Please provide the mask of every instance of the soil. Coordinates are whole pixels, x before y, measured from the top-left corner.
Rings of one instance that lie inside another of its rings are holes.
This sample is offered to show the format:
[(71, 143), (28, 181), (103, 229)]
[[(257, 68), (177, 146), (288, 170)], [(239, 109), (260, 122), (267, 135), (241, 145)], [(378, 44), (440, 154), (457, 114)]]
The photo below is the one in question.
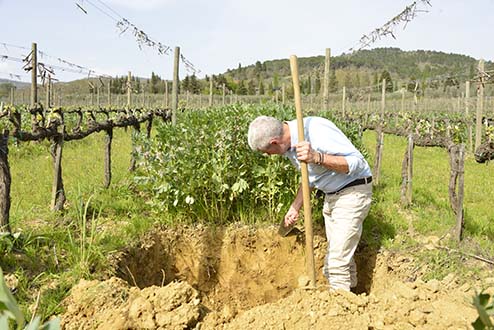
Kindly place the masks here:
[(314, 240), (317, 281), (316, 288), (308, 288), (305, 273), (304, 234), (296, 231), (287, 237), (280, 237), (274, 227), (257, 228), (242, 226), (208, 228), (199, 226), (157, 230), (150, 233), (139, 243), (112, 257), (116, 276), (103, 281), (81, 281), (64, 302), (66, 311), (62, 316), (62, 329), (283, 329), (469, 329), (477, 314), (471, 303), (475, 291), (487, 287), (487, 292), (494, 293), (494, 278), (483, 279), (482, 283), (460, 283), (453, 273), (443, 279), (424, 282), (421, 278), (428, 267), (418, 269), (412, 257), (369, 248), (362, 244), (356, 254), (359, 276), (356, 294), (342, 291), (330, 292), (327, 281), (322, 274), (323, 260), (327, 246), (322, 228), (315, 230)]

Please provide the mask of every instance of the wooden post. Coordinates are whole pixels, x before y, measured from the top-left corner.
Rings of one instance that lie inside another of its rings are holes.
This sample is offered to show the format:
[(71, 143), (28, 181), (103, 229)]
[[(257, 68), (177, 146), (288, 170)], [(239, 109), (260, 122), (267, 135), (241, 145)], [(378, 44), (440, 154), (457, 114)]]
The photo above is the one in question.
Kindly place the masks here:
[[(311, 212), (310, 195), (308, 175), (308, 167), (306, 162), (301, 162), (302, 186), (305, 233), (306, 241), (306, 250), (307, 274), (309, 277), (311, 287), (314, 288), (316, 283), (315, 270), (313, 239), (312, 219)], [(304, 129), (301, 102), (297, 57), (293, 55), (290, 58), (290, 64), (294, 90), (295, 104), (298, 126), (298, 141), (305, 141), (304, 133)]]
[(31, 63), (32, 67), (31, 74), (31, 107), (34, 107), (37, 102), (38, 102), (37, 91), (37, 45), (36, 43), (32, 43)]
[(401, 112), (404, 113), (404, 109), (405, 97), (405, 88), (402, 88), (401, 91), (402, 96), (401, 101)]
[(14, 105), (15, 101), (14, 103), (14, 88), (13, 86), (10, 90), (10, 104), (13, 105)]
[(48, 75), (48, 80), (46, 84), (45, 91), (46, 89), (46, 96), (45, 111), (51, 108), (51, 77), (52, 76)]
[(456, 217), (456, 221), (455, 232), (457, 240), (461, 242), (464, 224), (464, 212), (463, 208), (464, 192), (464, 165), (465, 147), (462, 143), (461, 145), (455, 145), (449, 148), (451, 172), (449, 186), (449, 196), (451, 205)]
[(167, 108), (169, 105), (169, 95), (168, 80), (165, 80), (165, 107)]
[(178, 107), (178, 103), (179, 75), (179, 69), (180, 51), (180, 47), (175, 47), (174, 56), (174, 68), (173, 73), (172, 96), (172, 102), (171, 106), (172, 112), (172, 125), (175, 126), (176, 124), (176, 119)]
[(414, 148), (413, 135), (409, 133), (408, 139), (408, 143), (404, 158), (402, 165), (402, 179), (401, 196), (402, 204), (406, 206), (410, 205), (412, 202), (412, 189), (413, 167), (413, 150)]
[(477, 95), (477, 100), (476, 123), (475, 146), (475, 151), (480, 146), (482, 138), (481, 136), (482, 130), (482, 121), (484, 102), (484, 60), (480, 59), (478, 66), (478, 69), (480, 73), (480, 80), (478, 84)]
[(324, 81), (323, 92), (323, 108), (324, 110), (328, 110), (329, 104), (329, 86), (330, 66), (330, 60), (331, 52), (330, 48), (326, 48), (325, 61)]
[(62, 176), (62, 156), (63, 142), (64, 126), (62, 123), (57, 130), (59, 134), (52, 138), (51, 151), (54, 167), (54, 176), (52, 188), (52, 194), (51, 209), (54, 211), (58, 211), (62, 209), (64, 204), (66, 200)]
[(140, 132), (140, 124), (134, 124), (133, 127), (131, 135), (131, 141), (132, 145), (131, 158), (129, 169), (130, 172), (134, 172), (136, 167), (136, 156), (137, 152), (136, 145), (136, 141), (137, 137)]
[(342, 116), (344, 119), (345, 115), (346, 99), (346, 88), (347, 87), (343, 86), (342, 97)]
[(100, 89), (98, 85), (96, 88), (97, 95), (96, 100), (98, 101), (96, 101), (98, 109), (100, 106)]
[(286, 94), (286, 90), (285, 83), (283, 83), (282, 86), (282, 103), (284, 106), (285, 102)]
[(113, 129), (112, 127), (106, 130), (105, 145), (105, 179), (104, 186), (105, 188), (109, 188), (111, 181), (112, 176), (111, 169), (111, 147), (113, 136)]
[(222, 87), (222, 104), (224, 107), (225, 103), (225, 84), (223, 84)]
[(374, 166), (373, 181), (374, 185), (378, 185), (380, 180), (380, 176), (382, 157), (383, 148), (384, 140), (384, 135), (382, 125), (378, 125), (376, 131), (377, 138), (376, 147), (376, 152)]
[(212, 107), (213, 105), (213, 77), (211, 74), (210, 78), (209, 93), (209, 107)]
[(108, 108), (112, 107), (111, 106), (111, 79), (112, 78), (108, 79), (107, 96), (107, 100)]
[(380, 124), (383, 125), (385, 109), (386, 97), (386, 79), (383, 79), (382, 82), (382, 92), (381, 107)]
[(367, 102), (367, 114), (371, 113), (370, 112), (371, 100), (371, 94), (369, 91)]
[(5, 232), (11, 232), (9, 220), (9, 216), (11, 203), (10, 190), (11, 192), (11, 176), (9, 164), (8, 159), (8, 145), (9, 131), (4, 129), (0, 138), (0, 233)]
[(128, 71), (127, 84), (127, 108), (130, 108), (132, 104), (132, 99), (131, 97), (132, 91), (131, 72), (132, 71)]

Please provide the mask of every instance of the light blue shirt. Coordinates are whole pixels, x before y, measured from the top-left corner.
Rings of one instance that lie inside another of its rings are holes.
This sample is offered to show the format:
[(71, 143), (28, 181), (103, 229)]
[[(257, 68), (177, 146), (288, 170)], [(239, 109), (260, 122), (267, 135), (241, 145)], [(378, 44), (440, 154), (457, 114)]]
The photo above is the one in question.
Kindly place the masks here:
[[(305, 141), (310, 143), (312, 149), (322, 153), (337, 156), (344, 156), (347, 162), (349, 169), (348, 173), (339, 173), (316, 164), (308, 164), (309, 184), (311, 188), (316, 188), (326, 193), (334, 192), (356, 179), (368, 177), (372, 175), (369, 165), (362, 155), (336, 125), (327, 119), (319, 117), (304, 117), (304, 133)], [(292, 163), (296, 168), (300, 170), (300, 162), (297, 158), (296, 153), (295, 146), (298, 142), (298, 128), (296, 120), (286, 122), (290, 128), (291, 140), (291, 148), (284, 154)]]

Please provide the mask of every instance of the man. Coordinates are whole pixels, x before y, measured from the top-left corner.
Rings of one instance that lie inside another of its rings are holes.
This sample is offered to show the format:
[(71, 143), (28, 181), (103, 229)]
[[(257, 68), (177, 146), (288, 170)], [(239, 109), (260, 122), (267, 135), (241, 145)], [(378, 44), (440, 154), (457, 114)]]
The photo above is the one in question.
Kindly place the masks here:
[[(362, 233), (362, 224), (370, 209), (372, 193), (372, 180), (370, 167), (362, 155), (342, 132), (329, 120), (318, 117), (304, 117), (304, 131), (305, 141), (298, 141), (298, 129), (296, 120), (284, 122), (272, 117), (259, 116), (250, 124), (248, 134), (248, 143), (252, 150), (259, 151), (270, 155), (275, 154), (282, 155), (290, 159), (294, 166), (299, 170), (301, 161), (308, 163), (309, 184), (311, 188), (319, 189), (325, 193), (323, 212), (328, 243), (328, 250), (323, 271), (332, 289), (343, 289), (348, 291), (357, 285), (357, 276), (356, 265), (353, 257)], [(296, 196), (284, 218), (285, 227), (294, 224), (298, 219), (300, 210), (303, 204), (302, 186), (300, 185)]]

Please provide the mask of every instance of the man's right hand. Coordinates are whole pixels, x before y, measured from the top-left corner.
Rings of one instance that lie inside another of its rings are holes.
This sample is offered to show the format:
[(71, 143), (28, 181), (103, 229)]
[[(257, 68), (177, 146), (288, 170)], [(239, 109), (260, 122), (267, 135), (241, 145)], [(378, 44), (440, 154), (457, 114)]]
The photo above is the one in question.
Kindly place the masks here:
[(290, 208), (286, 214), (284, 220), (285, 227), (287, 227), (295, 223), (298, 219), (299, 215), (299, 211), (292, 206), (290, 206)]

